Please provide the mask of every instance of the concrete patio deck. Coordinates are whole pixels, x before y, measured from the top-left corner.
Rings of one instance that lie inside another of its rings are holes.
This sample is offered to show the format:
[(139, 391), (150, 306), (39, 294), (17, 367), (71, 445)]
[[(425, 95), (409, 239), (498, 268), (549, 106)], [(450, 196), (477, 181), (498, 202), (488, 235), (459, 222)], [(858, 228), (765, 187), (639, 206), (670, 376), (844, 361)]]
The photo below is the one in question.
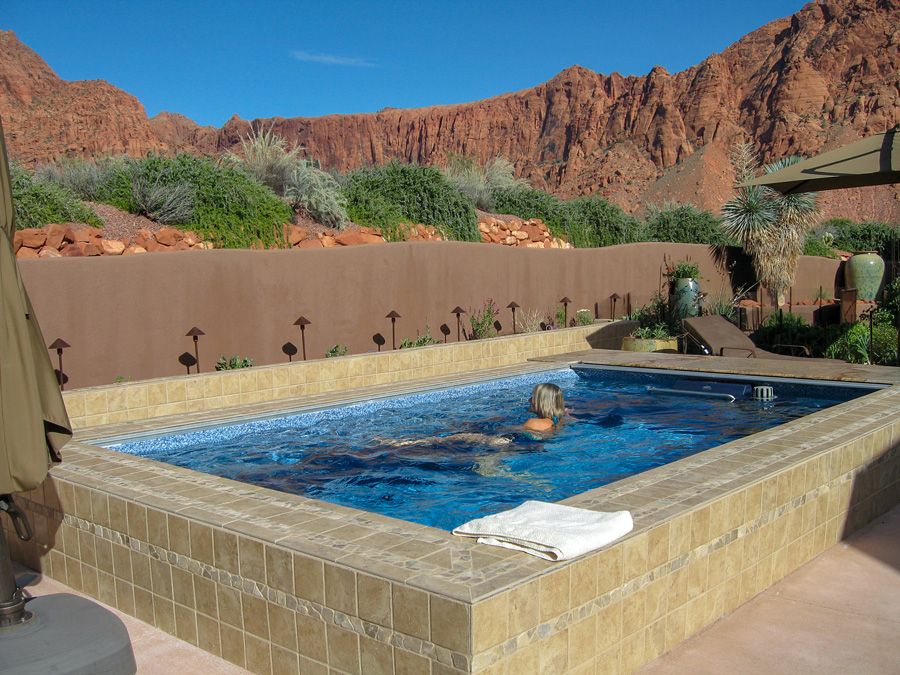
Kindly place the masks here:
[(853, 536), (828, 550), (723, 619), (639, 671), (643, 675), (719, 674), (729, 672), (745, 675), (816, 673), (820, 675), (855, 673), (878, 675), (900, 672), (900, 559), (900, 507), (896, 507)]

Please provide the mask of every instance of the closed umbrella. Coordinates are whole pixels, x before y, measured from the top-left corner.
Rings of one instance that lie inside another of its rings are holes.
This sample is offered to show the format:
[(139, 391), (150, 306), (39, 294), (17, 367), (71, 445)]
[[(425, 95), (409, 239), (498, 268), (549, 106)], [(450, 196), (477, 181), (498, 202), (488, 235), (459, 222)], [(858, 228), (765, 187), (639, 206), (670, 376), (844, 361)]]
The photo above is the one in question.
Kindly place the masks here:
[[(12, 517), (18, 515), (9, 493), (31, 490), (41, 484), (45, 478), (51, 461), (60, 461), (59, 450), (71, 436), (71, 428), (49, 355), (17, 268), (12, 242), (15, 229), (9, 166), (0, 122), (0, 509)], [(0, 626), (18, 621), (22, 614), (23, 601), (13, 581), (6, 541), (0, 532)], [(23, 538), (27, 538), (28, 527), (16, 522)]]
[(900, 181), (900, 126), (891, 130), (873, 135), (851, 144), (816, 156), (746, 182), (738, 187), (765, 186), (786, 195), (798, 193), (899, 183)]
[(0, 297), (3, 301), (0, 305), (0, 494), (30, 490), (43, 482), (51, 461), (60, 461), (59, 451), (72, 434), (56, 375), (51, 364), (48, 351), (17, 268), (12, 243), (15, 228), (9, 165), (0, 122)]

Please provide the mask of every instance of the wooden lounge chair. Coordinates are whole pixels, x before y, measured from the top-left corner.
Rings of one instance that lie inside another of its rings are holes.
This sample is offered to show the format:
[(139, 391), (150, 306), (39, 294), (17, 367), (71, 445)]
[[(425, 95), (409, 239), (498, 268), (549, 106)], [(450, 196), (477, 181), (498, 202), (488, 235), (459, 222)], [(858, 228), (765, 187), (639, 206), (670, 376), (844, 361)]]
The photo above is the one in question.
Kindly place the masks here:
[(781, 345), (797, 354), (802, 352), (803, 356), (795, 356), (771, 352), (758, 347), (737, 327), (718, 314), (698, 317), (686, 318), (683, 322), (686, 334), (711, 355), (722, 356), (790, 360), (810, 357), (809, 351), (805, 346), (791, 345)]

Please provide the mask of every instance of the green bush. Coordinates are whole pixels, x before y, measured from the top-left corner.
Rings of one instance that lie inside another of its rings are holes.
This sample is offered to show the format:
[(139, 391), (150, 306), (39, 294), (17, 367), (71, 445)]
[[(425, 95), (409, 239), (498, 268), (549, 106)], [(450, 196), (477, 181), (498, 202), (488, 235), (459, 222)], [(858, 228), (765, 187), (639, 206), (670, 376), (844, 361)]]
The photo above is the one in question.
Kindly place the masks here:
[(281, 240), (281, 225), (292, 220), (291, 209), (268, 188), (259, 183), (234, 166), (216, 163), (211, 159), (183, 153), (173, 158), (150, 156), (134, 162), (132, 174), (142, 176), (149, 182), (164, 186), (190, 185), (194, 189), (195, 200), (192, 218), (183, 224), (216, 243), (218, 247), (245, 248), (258, 241), (266, 245), (275, 245)]
[(343, 228), (349, 220), (346, 208), (346, 199), (339, 185), (333, 176), (313, 166), (309, 162), (301, 161), (293, 168), (284, 186), (284, 196), (295, 210), (305, 213), (315, 221), (332, 228)]
[(627, 320), (637, 321), (639, 325), (638, 329), (632, 333), (632, 337), (641, 337), (649, 339), (670, 339), (678, 335), (681, 330), (681, 317), (670, 305), (661, 293), (657, 293), (648, 304), (623, 317)]
[(121, 156), (91, 160), (79, 158), (61, 159), (39, 168), (36, 174), (40, 179), (53, 183), (69, 190), (82, 200), (106, 203), (126, 211), (135, 211), (132, 190), (132, 172), (136, 160)]
[(343, 356), (347, 355), (349, 350), (347, 346), (339, 344), (334, 344), (331, 348), (327, 350), (325, 354), (325, 358), (331, 358)]
[(407, 219), (403, 215), (399, 206), (378, 195), (361, 194), (348, 201), (347, 210), (348, 217), (355, 223), (379, 229), (386, 241), (403, 241), (403, 225)]
[(413, 348), (431, 345), (440, 344), (440, 341), (436, 339), (431, 335), (430, 328), (426, 326), (424, 333), (418, 336), (414, 339), (406, 338), (401, 342), (399, 349)]
[(222, 355), (217, 360), (215, 368), (218, 371), (241, 369), (252, 367), (253, 365), (252, 359), (235, 355), (228, 357)]
[(649, 206), (645, 234), (648, 241), (690, 243), (713, 245), (728, 245), (732, 243), (725, 234), (718, 218), (710, 212), (698, 208), (691, 204), (666, 203), (662, 207)]
[(754, 343), (760, 348), (778, 352), (783, 351), (787, 345), (805, 346), (813, 357), (821, 357), (825, 355), (828, 345), (841, 335), (843, 328), (837, 325), (821, 326), (811, 326), (801, 316), (781, 311), (776, 311), (768, 316), (751, 336)]
[(645, 240), (643, 223), (625, 212), (621, 208), (598, 196), (578, 198), (564, 203), (564, 220), (569, 242), (578, 247), (598, 247), (635, 242)]
[(843, 334), (828, 346), (825, 353), (827, 357), (841, 359), (851, 363), (893, 365), (897, 365), (897, 329), (888, 322), (875, 322), (872, 329), (872, 349), (870, 354), (869, 347), (869, 328), (867, 322), (858, 322), (844, 330)]
[(545, 223), (552, 234), (557, 237), (566, 235), (564, 210), (562, 201), (556, 197), (538, 189), (526, 186), (497, 188), (492, 194), (494, 209), (497, 213), (512, 215), (523, 219), (538, 218)]
[(70, 191), (48, 180), (42, 180), (16, 164), (11, 165), (12, 196), (15, 210), (16, 225), (18, 229), (37, 228), (52, 223), (79, 222), (101, 228), (103, 223), (93, 211), (85, 205)]
[(838, 256), (834, 248), (826, 243), (821, 236), (814, 233), (809, 233), (804, 243), (803, 255), (824, 257), (829, 258), (837, 258)]
[(575, 316), (577, 324), (583, 326), (590, 325), (594, 323), (594, 318), (593, 314), (590, 310), (586, 309), (578, 309)]
[(488, 300), (480, 310), (472, 310), (469, 315), (471, 328), (471, 339), (483, 339), (496, 336), (497, 332), (494, 324), (498, 317), (499, 311), (492, 300)]
[[(360, 204), (370, 203), (374, 197), (395, 206), (404, 218), (412, 222), (435, 226), (445, 238), (466, 241), (479, 241), (474, 205), (451, 185), (436, 168), (393, 162), (387, 165), (357, 170), (350, 174), (345, 189), (349, 209), (356, 219), (362, 209), (357, 208)], [(356, 221), (364, 225), (378, 226), (373, 223)]]
[(839, 249), (852, 252), (865, 251), (874, 251), (884, 256), (890, 253), (890, 245), (893, 237), (897, 236), (897, 230), (896, 226), (881, 222), (871, 221), (857, 223), (847, 219), (832, 219), (821, 224), (816, 231), (820, 235), (827, 233), (834, 237), (834, 246)]

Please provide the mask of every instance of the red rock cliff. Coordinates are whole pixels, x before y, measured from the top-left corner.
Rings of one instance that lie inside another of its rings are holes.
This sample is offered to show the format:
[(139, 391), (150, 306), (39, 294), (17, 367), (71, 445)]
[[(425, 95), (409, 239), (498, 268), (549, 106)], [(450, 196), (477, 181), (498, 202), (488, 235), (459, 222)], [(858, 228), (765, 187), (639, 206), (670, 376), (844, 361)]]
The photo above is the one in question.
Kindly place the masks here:
[[(213, 153), (234, 147), (253, 125), (270, 126), (326, 165), (343, 170), (396, 158), (423, 163), (441, 163), (450, 151), (473, 155), (483, 160), (500, 154), (514, 161), (517, 172), (535, 185), (565, 196), (599, 193), (633, 210), (668, 199), (690, 201), (716, 209), (730, 193), (731, 175), (726, 148), (737, 139), (754, 139), (767, 160), (787, 154), (811, 154), (900, 123), (900, 2), (896, 0), (830, 0), (809, 5), (793, 16), (770, 23), (694, 67), (672, 75), (659, 66), (643, 77), (603, 75), (575, 65), (538, 87), (467, 104), (316, 118), (231, 119), (219, 130), (198, 126), (183, 116), (163, 114), (148, 122), (136, 112), (97, 136), (90, 147), (77, 148), (80, 133), (106, 120), (82, 117), (82, 107), (65, 114), (70, 123), (46, 142), (26, 134), (21, 116), (14, 122), (13, 153), (27, 160), (39, 160), (64, 152), (130, 151), (143, 152), (159, 144), (171, 149)], [(895, 186), (826, 194), (826, 213), (854, 217), (876, 217), (900, 221), (900, 193)], [(105, 92), (100, 83), (61, 83), (38, 57), (20, 45), (32, 57), (22, 69), (28, 82), (53, 80), (53, 87), (91, 86)], [(0, 92), (0, 112), (5, 113), (13, 94)], [(19, 79), (7, 75), (6, 57), (0, 67), (0, 83)], [(120, 94), (136, 111), (141, 108), (133, 98)], [(4, 44), (16, 39), (4, 33)], [(60, 134), (69, 144), (56, 144)]]

